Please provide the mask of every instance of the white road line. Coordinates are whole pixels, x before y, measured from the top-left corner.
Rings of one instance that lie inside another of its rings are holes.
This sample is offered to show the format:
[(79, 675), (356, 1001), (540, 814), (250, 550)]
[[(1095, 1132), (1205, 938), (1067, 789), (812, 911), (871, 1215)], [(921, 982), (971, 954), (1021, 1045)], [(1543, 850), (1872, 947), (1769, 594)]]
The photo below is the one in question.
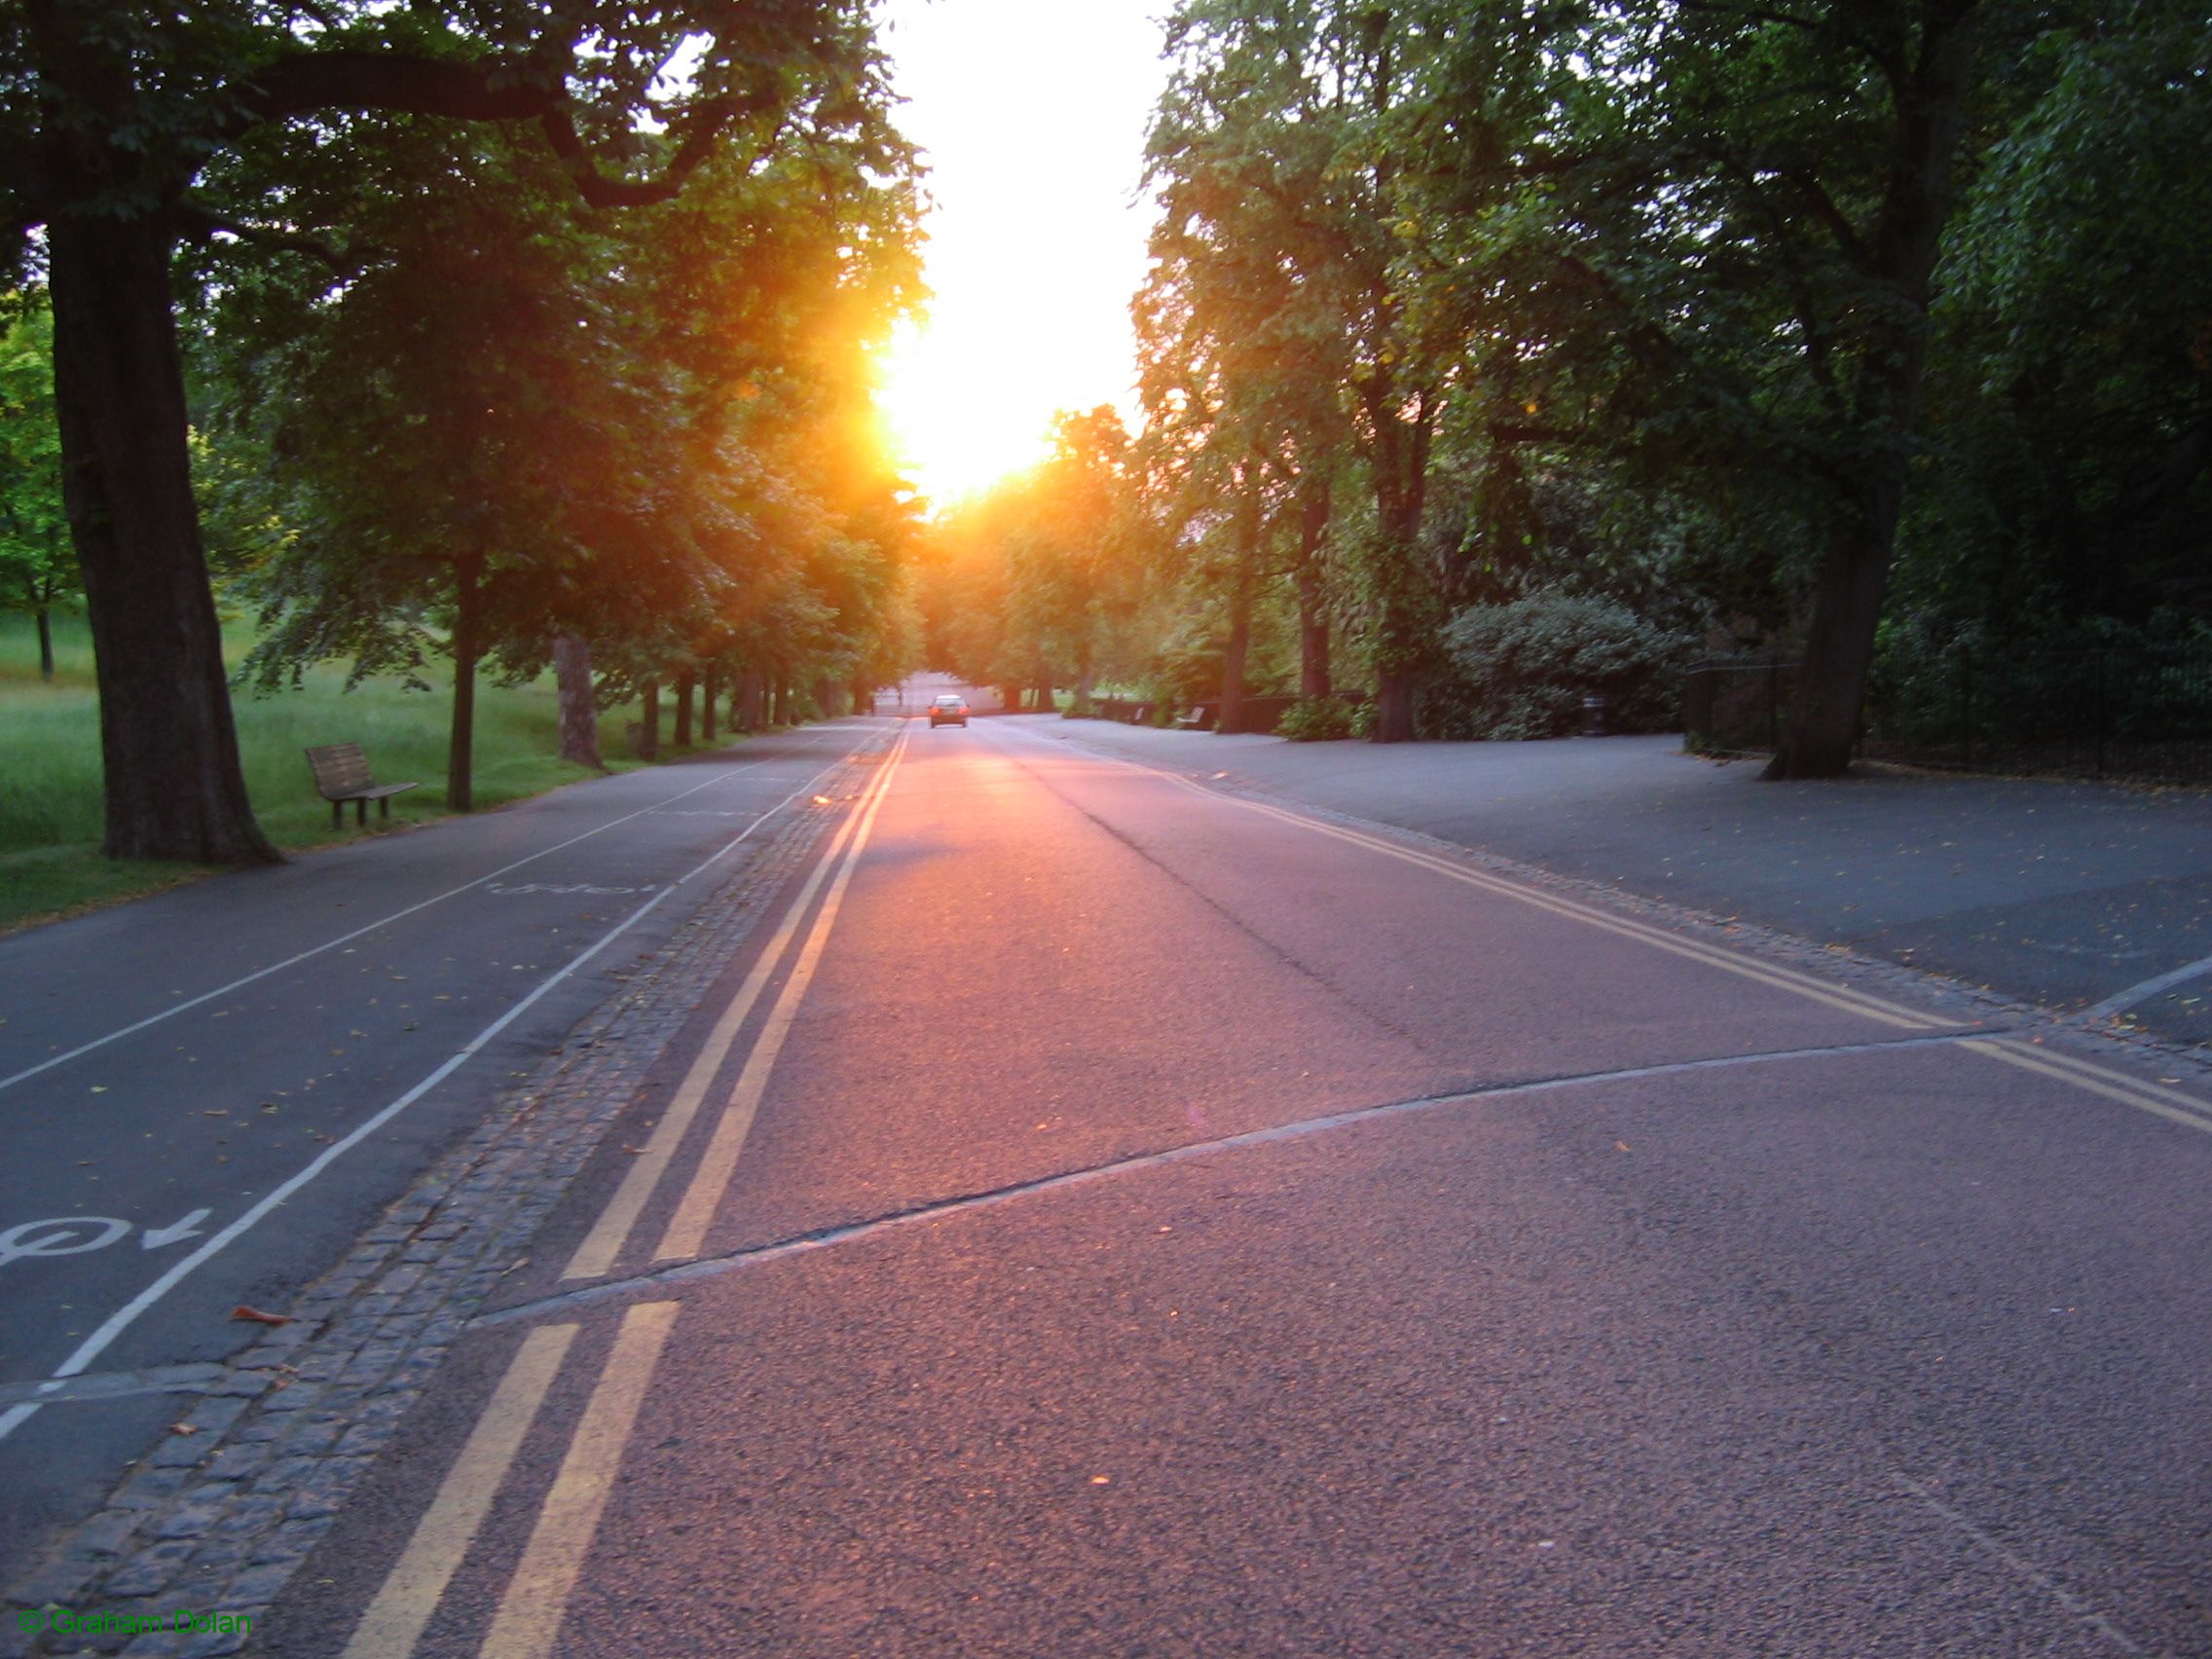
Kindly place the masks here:
[(735, 768), (685, 791), (509, 864), (474, 879), (319, 944), (70, 1050), (0, 1080), (0, 1091), (240, 989), (496, 879), (504, 874), (747, 772), (773, 763), (765, 759)]
[(2212, 957), (2205, 957), (2128, 987), (2083, 1011), (2077, 1017), (2084, 1020), (2099, 1021), (2110, 1019), (2161, 992), (2193, 979), (2212, 973)]
[[(834, 767), (817, 773), (701, 864), (662, 890), (510, 1008), (414, 1087), (354, 1128), (167, 1271), (94, 1330), (50, 1376), (48, 1386), (57, 1389), (62, 1381), (84, 1371), (128, 1328), (197, 1270), (307, 1186), (333, 1163), (447, 1079), (518, 1017), (647, 915), (684, 884), (705, 873)], [(0, 1441), (41, 1408), (29, 1403), (0, 1414)]]
[(2133, 1655), (2146, 1655), (2147, 1651), (2083, 1599), (2071, 1592), (1959, 1513), (1931, 1494), (1922, 1484), (1899, 1472), (1892, 1471), (1898, 1486), (1944, 1522), (1996, 1558), (2023, 1579), (2045, 1592), (2079, 1622), (2104, 1637), (2119, 1650)]

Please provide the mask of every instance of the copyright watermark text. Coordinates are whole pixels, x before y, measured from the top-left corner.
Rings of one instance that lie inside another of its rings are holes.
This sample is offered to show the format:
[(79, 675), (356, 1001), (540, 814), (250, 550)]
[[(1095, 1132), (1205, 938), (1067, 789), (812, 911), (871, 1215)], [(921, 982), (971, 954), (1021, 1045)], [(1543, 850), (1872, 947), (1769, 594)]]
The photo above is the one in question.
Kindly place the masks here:
[(251, 1615), (204, 1611), (182, 1607), (167, 1611), (140, 1611), (76, 1610), (51, 1605), (39, 1608), (24, 1608), (17, 1614), (18, 1631), (24, 1634), (49, 1633), (75, 1636), (163, 1633), (189, 1634), (251, 1634)]

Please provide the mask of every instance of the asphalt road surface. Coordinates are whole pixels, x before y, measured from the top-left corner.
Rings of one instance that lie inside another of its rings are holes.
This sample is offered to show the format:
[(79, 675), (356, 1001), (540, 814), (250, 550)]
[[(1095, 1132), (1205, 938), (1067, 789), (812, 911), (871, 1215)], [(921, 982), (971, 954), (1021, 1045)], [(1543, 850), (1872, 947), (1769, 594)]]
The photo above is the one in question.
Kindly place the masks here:
[[(1874, 978), (1648, 920), (1347, 822), (1245, 799), (996, 720), (903, 730), (812, 867), (737, 956), (252, 1640), (272, 1654), (2201, 1654), (2211, 1652), (2212, 1104), (2118, 1048), (1986, 1020), (1987, 1004), (1899, 974)], [(187, 1182), (150, 1215), (211, 1201)], [(517, 953), (505, 944), (470, 961), (480, 979)]]
[(1374, 820), (1622, 890), (1867, 953), (2091, 1019), (2133, 1023), (2166, 1040), (2212, 1046), (2212, 793), (2059, 781), (1929, 774), (1872, 767), (1829, 783), (1762, 784), (1755, 760), (1717, 765), (1682, 754), (1677, 736), (1502, 743), (1294, 745), (1259, 736), (1207, 737), (1047, 717), (1014, 717), (1017, 728), (1158, 765), (1218, 773), (1232, 785)]
[[(0, 1222), (0, 1565), (17, 1566), (52, 1527), (93, 1506), (178, 1411), (173, 1397), (129, 1384), (224, 1359), (255, 1331), (229, 1316), (236, 1306), (278, 1308), (336, 1258), (440, 1148), (476, 1122), (498, 1084), (559, 1044), (585, 1013), (620, 993), (623, 977), (830, 777), (853, 748), (856, 730), (818, 727), (680, 764), (607, 778), (469, 820), (368, 840), (0, 940), (0, 1115), (9, 1153)], [(41, 1407), (87, 1377), (99, 1380), (99, 1399)]]

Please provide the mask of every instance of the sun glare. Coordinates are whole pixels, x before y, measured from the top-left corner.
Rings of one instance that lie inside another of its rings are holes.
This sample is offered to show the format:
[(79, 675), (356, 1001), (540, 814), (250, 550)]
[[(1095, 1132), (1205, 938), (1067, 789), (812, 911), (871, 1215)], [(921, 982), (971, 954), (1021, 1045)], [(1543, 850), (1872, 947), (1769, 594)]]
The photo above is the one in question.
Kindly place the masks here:
[(1006, 383), (1005, 348), (989, 338), (964, 338), (959, 331), (904, 323), (895, 333), (885, 362), (884, 387), (878, 398), (905, 474), (933, 503), (948, 504), (1042, 459), (1048, 448), (1046, 429), (1052, 407), (1048, 388), (1042, 415), (1035, 395), (1023, 396)]
[[(1053, 413), (1114, 403), (1132, 417), (1133, 350), (1126, 307), (1144, 273), (1147, 212), (1134, 202), (1147, 118), (1163, 74), (1150, 0), (1099, 0), (1080, 6), (1039, 6), (1035, 0), (879, 0), (903, 128), (922, 148), (930, 170), (925, 276), (936, 296), (926, 324), (900, 330), (885, 356), (881, 409), (915, 485), (935, 502), (951, 501), (1045, 457)], [(1039, 64), (1083, 65), (1081, 75), (1039, 74)]]

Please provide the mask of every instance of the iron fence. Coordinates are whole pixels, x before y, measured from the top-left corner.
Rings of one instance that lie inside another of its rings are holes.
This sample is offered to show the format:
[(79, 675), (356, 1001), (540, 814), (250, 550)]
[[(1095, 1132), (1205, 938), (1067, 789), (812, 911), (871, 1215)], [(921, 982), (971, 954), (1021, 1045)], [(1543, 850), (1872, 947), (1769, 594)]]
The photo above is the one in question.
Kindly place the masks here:
[[(2212, 783), (2212, 648), (2115, 647), (2073, 652), (2025, 654), (1964, 652), (1879, 665), (1870, 682), (1857, 753), (1866, 757), (1918, 765), (2010, 774)], [(1800, 665), (1777, 659), (1703, 662), (1690, 670), (1684, 687), (1685, 747), (1708, 755), (1771, 753), (1788, 718)]]

